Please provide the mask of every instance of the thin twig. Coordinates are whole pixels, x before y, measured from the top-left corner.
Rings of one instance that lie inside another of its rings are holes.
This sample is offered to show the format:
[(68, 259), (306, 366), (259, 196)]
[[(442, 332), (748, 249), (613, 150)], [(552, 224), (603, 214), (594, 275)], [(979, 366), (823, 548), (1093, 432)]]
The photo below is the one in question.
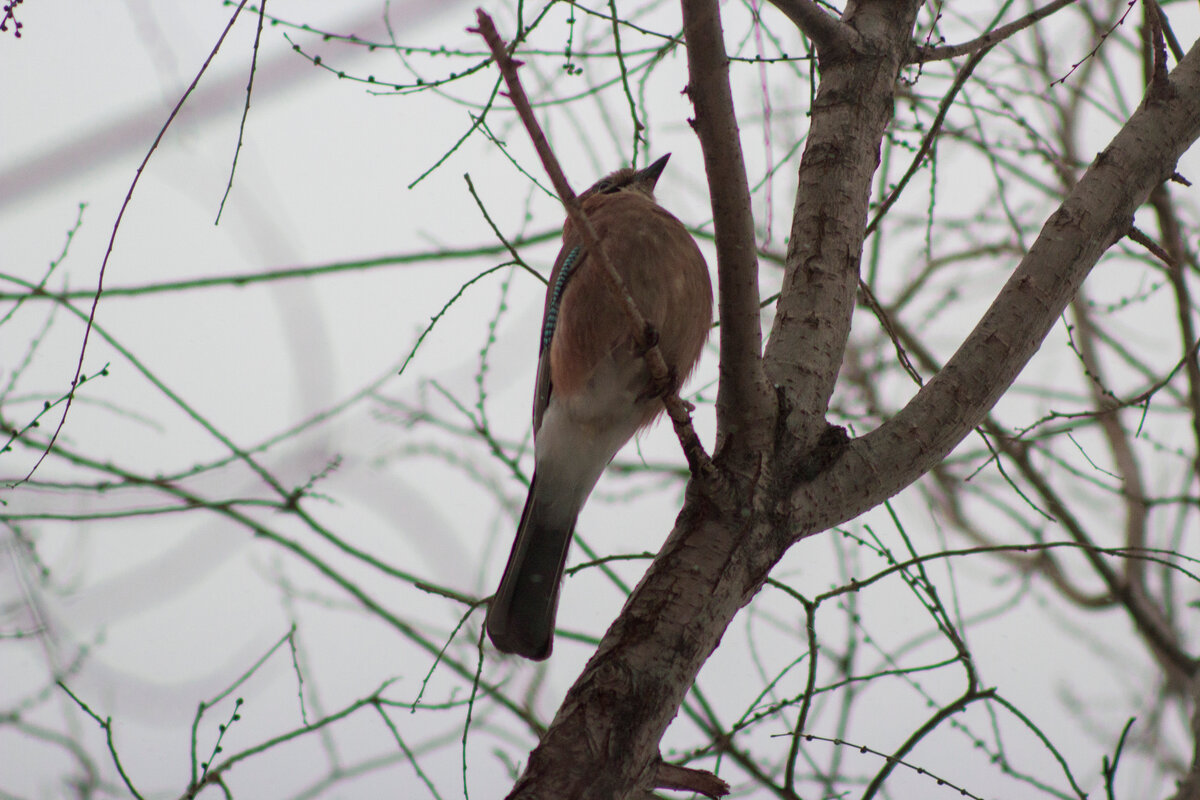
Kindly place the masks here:
[(1135, 226), (1131, 226), (1128, 236), (1135, 242), (1140, 244), (1167, 266), (1173, 268), (1177, 268), (1179, 264), (1162, 246), (1145, 233)]
[(175, 105), (137, 169), (120, 209), (112, 230), (105, 254), (100, 267), (98, 280), (82, 341), (75, 374), (71, 382), (62, 416), (46, 447), (28, 473), (10, 488), (14, 488), (29, 480), (52, 449), (65, 424), (84, 366), (84, 361), (90, 334), (103, 290), (103, 283), (107, 267), (124, 214), (131, 201), (134, 190), (150, 159), (185, 103), (212, 62), (241, 11), (245, 6), (248, 0), (241, 0), (222, 33), (190, 85)]
[(1157, 0), (1146, 0), (1146, 7), (1154, 12), (1164, 35), (1166, 43), (1169, 47), (1177, 63), (1183, 59), (1185, 54), (1178, 39), (1170, 25), (1165, 13)]
[[(343, 272), (366, 271), (383, 267), (457, 260), (496, 255), (507, 250), (509, 245), (515, 248), (533, 245), (556, 239), (562, 235), (559, 229), (529, 235), (498, 245), (483, 245), (429, 252), (417, 251), (358, 260), (338, 261), (307, 266), (282, 267), (261, 272), (220, 275), (174, 281), (167, 281), (107, 288), (103, 291), (107, 298), (130, 297), (222, 287), (240, 288), (252, 284), (338, 274)], [(73, 290), (54, 292), (45, 290), (43, 282), (19, 292), (0, 291), (0, 301), (47, 300), (60, 303), (75, 299), (90, 298), (95, 293), (91, 290)], [(8, 273), (0, 272), (0, 279), (24, 285)], [(545, 283), (545, 278), (535, 272), (537, 278)]]
[(77, 696), (61, 681), (56, 681), (57, 685), (90, 717), (105, 731), (107, 744), (115, 766), (125, 785), (132, 795), (139, 800), (144, 800), (143, 795), (138, 792), (120, 761), (116, 748), (113, 736), (112, 717), (102, 718), (97, 714), (82, 700)]
[(1100, 36), (1092, 50), (1072, 65), (1070, 70), (1064, 75), (1050, 84), (1050, 88), (1060, 84), (1064, 84), (1080, 66), (1096, 55), (1100, 48), (1111, 34), (1123, 23), (1128, 15), (1136, 4), (1136, 0), (1128, 0), (1126, 10), (1117, 21)]
[(864, 238), (871, 235), (912, 178), (922, 165), (941, 129), (944, 121), (957, 95), (975, 69), (994, 45), (989, 44), (974, 52), (961, 69), (940, 104), (938, 111), (908, 169), (886, 199), (880, 205), (873, 218), (865, 229)]
[(994, 29), (976, 38), (962, 44), (931, 47), (917, 47), (911, 59), (911, 63), (927, 63), (932, 61), (945, 60), (968, 54), (993, 46), (1009, 38), (1072, 3), (1076, 0), (1055, 0), (1046, 5), (1009, 24)]
[(469, 173), (465, 173), (463, 177), (471, 194), (484, 218), (494, 234), (511, 256), (514, 264), (519, 266), (534, 276), (544, 284), (547, 283), (546, 278), (529, 266), (520, 255), (515, 246), (507, 240), (494, 221), (476, 190)]
[(258, 23), (253, 47), (249, 78), (246, 90), (246, 98), (240, 123), (238, 139), (225, 192), (222, 198), (214, 225), (219, 224), (220, 218), (232, 188), (237, 163), (243, 144), (245, 126), (249, 111), (254, 77), (257, 66), (257, 58), (263, 25), (266, 4), (267, 0), (262, 0), (259, 9)]
[(1149, 88), (1152, 93), (1164, 92), (1169, 90), (1169, 84), (1167, 64), (1167, 52), (1163, 29), (1163, 23), (1164, 17), (1156, 4), (1152, 2), (1145, 6), (1145, 15), (1150, 29), (1153, 60), (1153, 69)]

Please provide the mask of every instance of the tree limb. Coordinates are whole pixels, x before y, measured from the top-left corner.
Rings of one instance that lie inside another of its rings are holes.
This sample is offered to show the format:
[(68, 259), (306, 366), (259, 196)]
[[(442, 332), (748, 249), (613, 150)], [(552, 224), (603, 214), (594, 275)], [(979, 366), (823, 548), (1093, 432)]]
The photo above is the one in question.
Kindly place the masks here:
[[(800, 168), (782, 290), (765, 355), (765, 368), (771, 383), (784, 393), (787, 432), (798, 440), (793, 451), (801, 457), (815, 446), (826, 429), (825, 413), (842, 364), (857, 292), (865, 222), (883, 134), (892, 118), (896, 78), (909, 44), (918, 3), (908, 0), (899, 11), (896, 3), (862, 2), (855, 6), (843, 23), (871, 33), (871, 41), (863, 40), (854, 57), (823, 65), (820, 84), (811, 112), (812, 119)], [(782, 467), (784, 473), (795, 472), (795, 464)]]
[(927, 63), (933, 61), (946, 60), (994, 46), (1067, 6), (1073, 4), (1077, 0), (1054, 0), (1046, 5), (1033, 11), (1019, 19), (988, 32), (967, 42), (957, 45), (946, 45), (933, 47), (925, 46), (916, 47), (908, 63)]
[[(1182, 153), (1200, 136), (1200, 43), (1196, 44), (1169, 77), (1168, 97), (1147, 98), (1099, 155), (1054, 214), (984, 316), (940, 372), (924, 386), (907, 406), (877, 430), (853, 442), (835, 465), (813, 482), (799, 486), (792, 497), (796, 539), (851, 519), (904, 488), (937, 463), (978, 424), (1029, 361), (1099, 257), (1128, 231), (1131, 218), (1155, 186), (1170, 178)], [(826, 498), (848, 492), (857, 498), (853, 505), (832, 513)]]
[(659, 763), (657, 769), (655, 781), (656, 787), (680, 791), (690, 791), (702, 794), (711, 798), (718, 798), (729, 794), (730, 790), (728, 783), (707, 771), (665, 763)]
[[(751, 199), (729, 80), (729, 60), (725, 52), (719, 6), (707, 0), (683, 0), (682, 8), (689, 67), (689, 84), (686, 90), (697, 112), (692, 124), (702, 147), (714, 219), (719, 295), (721, 374), (717, 400), (718, 442), (716, 449), (728, 463), (743, 464), (746, 455), (761, 451), (770, 441), (763, 436), (774, 428), (775, 400), (762, 367), (762, 344), (757, 259)], [(728, 436), (735, 429), (737, 437)]]
[(810, 39), (816, 47), (820, 58), (835, 60), (849, 55), (854, 48), (858, 33), (821, 8), (812, 0), (767, 0), (792, 21), (802, 33)]

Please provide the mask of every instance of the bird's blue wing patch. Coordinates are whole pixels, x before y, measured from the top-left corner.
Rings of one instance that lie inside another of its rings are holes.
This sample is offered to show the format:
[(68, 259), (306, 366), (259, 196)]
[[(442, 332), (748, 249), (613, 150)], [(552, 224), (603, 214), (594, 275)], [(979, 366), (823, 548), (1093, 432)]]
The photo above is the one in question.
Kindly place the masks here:
[(552, 288), (550, 301), (546, 311), (539, 353), (543, 351), (550, 345), (556, 325), (562, 296), (568, 281), (579, 259), (582, 249), (582, 245), (577, 245), (568, 252), (563, 261), (562, 268)]

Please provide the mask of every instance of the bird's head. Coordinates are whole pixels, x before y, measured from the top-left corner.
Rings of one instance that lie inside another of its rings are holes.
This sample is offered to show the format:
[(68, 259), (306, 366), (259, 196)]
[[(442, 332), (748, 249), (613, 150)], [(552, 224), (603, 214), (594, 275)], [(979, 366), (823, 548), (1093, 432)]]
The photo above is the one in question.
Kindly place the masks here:
[(608, 175), (595, 183), (580, 196), (581, 200), (600, 195), (611, 195), (626, 191), (638, 192), (653, 200), (654, 196), (654, 188), (670, 157), (669, 153), (643, 169), (623, 168)]

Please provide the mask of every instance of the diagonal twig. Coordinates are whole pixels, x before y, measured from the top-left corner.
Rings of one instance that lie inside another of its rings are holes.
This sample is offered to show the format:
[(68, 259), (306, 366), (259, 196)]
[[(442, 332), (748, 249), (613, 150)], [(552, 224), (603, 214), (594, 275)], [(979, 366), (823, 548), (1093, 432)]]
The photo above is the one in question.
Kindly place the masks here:
[(26, 475), (6, 488), (14, 488), (30, 479), (51, 451), (65, 424), (83, 373), (85, 354), (103, 289), (103, 283), (107, 267), (124, 214), (130, 203), (135, 189), (150, 159), (187, 100), (212, 62), (241, 11), (245, 6), (248, 0), (241, 0), (205, 61), (189, 86), (174, 107), (137, 169), (117, 216), (100, 268), (91, 308), (84, 332), (75, 373), (71, 383), (62, 415), (44, 451)]
[(1049, 3), (1012, 22), (989, 31), (969, 41), (956, 45), (948, 45), (916, 47), (910, 59), (911, 63), (927, 63), (932, 61), (945, 60), (972, 53), (999, 43), (1071, 4), (1076, 0), (1054, 0)]

